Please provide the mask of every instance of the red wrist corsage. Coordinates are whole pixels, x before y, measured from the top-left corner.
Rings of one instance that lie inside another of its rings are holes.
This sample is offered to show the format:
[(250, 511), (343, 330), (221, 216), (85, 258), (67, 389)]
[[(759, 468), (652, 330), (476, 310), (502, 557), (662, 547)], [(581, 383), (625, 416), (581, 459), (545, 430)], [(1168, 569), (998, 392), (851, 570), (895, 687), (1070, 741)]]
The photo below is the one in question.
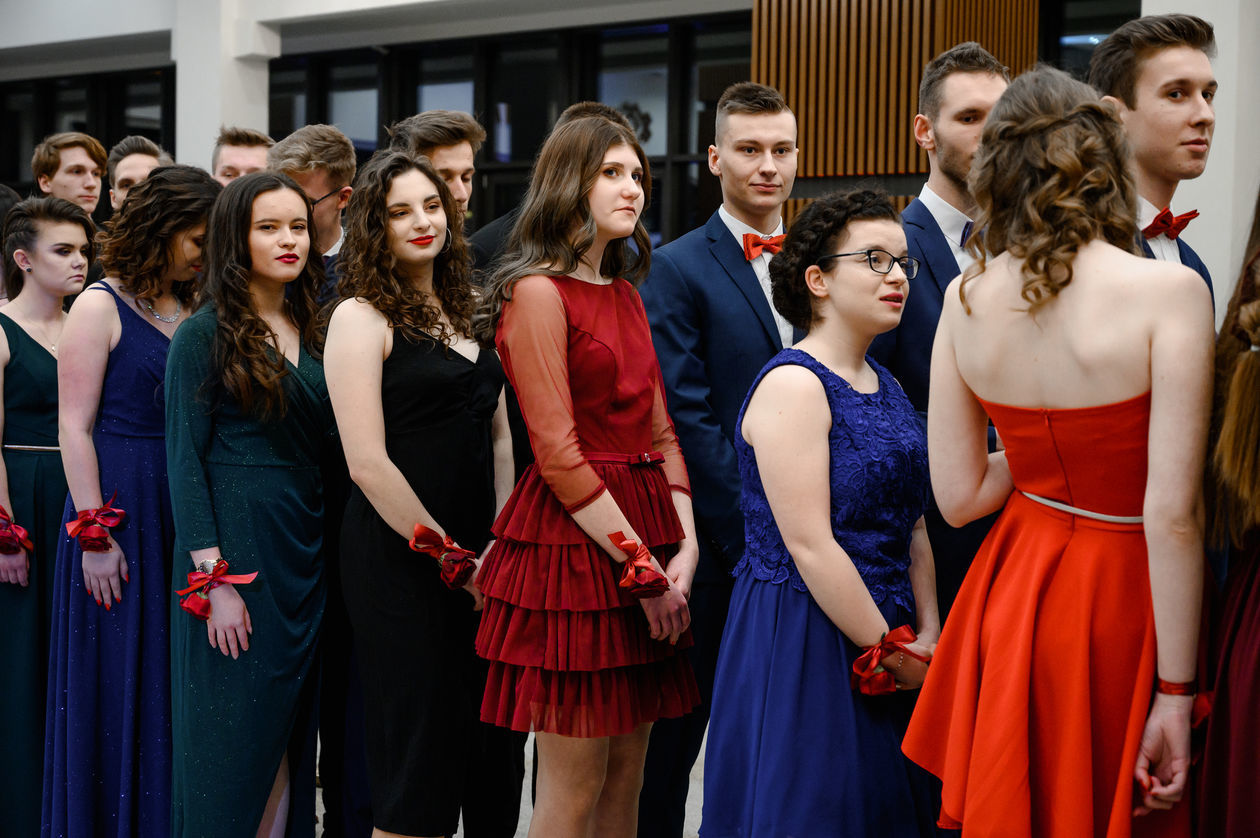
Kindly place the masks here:
[(896, 681), (893, 673), (883, 668), (880, 662), (892, 652), (899, 652), (925, 663), (930, 661), (930, 657), (922, 656), (906, 648), (904, 644), (913, 643), (918, 637), (908, 625), (903, 625), (886, 633), (878, 644), (867, 647), (864, 652), (853, 664), (851, 676), (851, 687), (866, 695), (879, 695), (893, 693), (896, 689)]
[(112, 506), (117, 496), (116, 490), (108, 502), (99, 508), (80, 511), (74, 520), (66, 524), (67, 533), (73, 538), (77, 538), (83, 551), (88, 552), (103, 552), (109, 550), (109, 529), (118, 525), (126, 516), (125, 510)]
[(413, 536), (408, 545), (414, 551), (432, 556), (439, 562), (441, 579), (450, 589), (461, 589), (469, 582), (476, 568), (475, 561), (476, 553), (458, 546), (449, 535), (441, 536), (434, 530), (422, 524), (416, 523)]
[(189, 587), (176, 591), (176, 595), (185, 597), (180, 604), (183, 609), (198, 619), (204, 621), (211, 616), (211, 604), (208, 598), (209, 591), (224, 584), (246, 584), (251, 582), (257, 577), (258, 572), (243, 574), (227, 574), (228, 564), (223, 558), (215, 562), (212, 572), (194, 571), (188, 574)]
[(608, 534), (608, 538), (627, 555), (619, 585), (636, 599), (656, 598), (665, 594), (670, 586), (667, 578), (652, 567), (652, 556), (647, 547), (617, 531)]
[(0, 554), (9, 555), (18, 553), (24, 549), (29, 551), (33, 548), (33, 544), (29, 538), (29, 534), (27, 530), (14, 522), (6, 509), (0, 504)]

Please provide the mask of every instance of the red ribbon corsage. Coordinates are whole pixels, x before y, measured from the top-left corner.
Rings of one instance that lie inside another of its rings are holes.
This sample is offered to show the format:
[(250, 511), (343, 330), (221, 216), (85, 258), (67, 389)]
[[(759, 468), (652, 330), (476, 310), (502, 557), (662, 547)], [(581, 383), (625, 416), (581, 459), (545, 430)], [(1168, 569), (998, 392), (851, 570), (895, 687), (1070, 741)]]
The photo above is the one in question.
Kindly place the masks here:
[(125, 517), (125, 511), (112, 506), (117, 496), (116, 490), (108, 502), (99, 508), (80, 511), (75, 519), (66, 524), (66, 529), (71, 538), (77, 538), (83, 551), (88, 552), (103, 552), (109, 549), (109, 529), (118, 525)]
[(27, 530), (14, 522), (6, 509), (0, 504), (0, 554), (9, 555), (15, 554), (24, 549), (28, 551), (33, 548), (33, 544), (29, 538), (29, 534)]
[(866, 695), (879, 695), (893, 693), (896, 689), (896, 682), (893, 673), (883, 668), (880, 662), (892, 652), (899, 652), (925, 663), (930, 661), (930, 657), (923, 656), (906, 648), (905, 644), (912, 643), (918, 638), (915, 632), (906, 624), (886, 633), (881, 639), (880, 643), (867, 647), (864, 652), (853, 664), (851, 676), (851, 687)]
[(667, 578), (652, 567), (652, 556), (647, 547), (617, 531), (608, 534), (608, 538), (627, 555), (619, 585), (636, 599), (656, 598), (665, 594), (670, 586)]
[(427, 526), (417, 523), (414, 529), (414, 536), (409, 542), (409, 547), (414, 551), (432, 556), (439, 562), (441, 579), (450, 589), (461, 589), (466, 585), (476, 569), (475, 561), (476, 553), (458, 546), (449, 535), (442, 536)]
[(224, 584), (245, 584), (253, 582), (259, 572), (244, 574), (228, 574), (228, 563), (220, 558), (215, 564), (211, 572), (193, 571), (188, 574), (189, 587), (176, 591), (176, 595), (185, 597), (180, 604), (183, 609), (198, 619), (204, 621), (211, 616), (211, 604), (208, 598), (209, 591)]

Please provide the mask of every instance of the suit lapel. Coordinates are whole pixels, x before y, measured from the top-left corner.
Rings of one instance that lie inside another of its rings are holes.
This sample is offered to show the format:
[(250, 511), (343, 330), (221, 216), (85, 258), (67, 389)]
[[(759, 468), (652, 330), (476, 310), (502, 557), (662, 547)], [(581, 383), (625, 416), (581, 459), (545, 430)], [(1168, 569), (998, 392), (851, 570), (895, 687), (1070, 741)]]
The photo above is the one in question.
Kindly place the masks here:
[(921, 252), (921, 257), (926, 263), (933, 280), (943, 297), (949, 283), (961, 272), (948, 242), (928, 208), (916, 197), (901, 214), (905, 223), (920, 228), (922, 234), (914, 237)]
[(782, 343), (766, 297), (754, 270), (745, 258), (742, 250), (718, 214), (714, 213), (706, 226), (710, 252), (742, 294), (757, 316), (773, 346), (781, 347)]

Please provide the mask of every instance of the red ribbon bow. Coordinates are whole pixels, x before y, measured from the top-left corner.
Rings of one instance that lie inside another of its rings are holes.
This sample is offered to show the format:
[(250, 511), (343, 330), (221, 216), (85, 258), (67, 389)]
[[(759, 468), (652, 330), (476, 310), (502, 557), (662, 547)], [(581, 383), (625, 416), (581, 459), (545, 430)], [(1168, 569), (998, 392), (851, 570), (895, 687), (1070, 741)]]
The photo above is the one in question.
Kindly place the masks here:
[(1142, 230), (1143, 236), (1148, 239), (1164, 234), (1175, 241), (1191, 220), (1198, 217), (1199, 213), (1193, 210), (1183, 214), (1174, 216), (1168, 208), (1164, 208), (1157, 215), (1153, 221)]
[(180, 604), (183, 609), (201, 621), (208, 620), (211, 614), (211, 604), (208, 597), (210, 591), (224, 584), (245, 584), (253, 582), (259, 572), (244, 574), (227, 574), (228, 564), (224, 559), (218, 559), (210, 573), (199, 571), (190, 572), (187, 577), (190, 587), (176, 591), (176, 595), (185, 597)]
[(636, 599), (656, 598), (665, 594), (670, 586), (667, 578), (652, 567), (652, 556), (648, 548), (634, 540), (626, 537), (621, 531), (608, 534), (608, 538), (627, 556), (621, 578), (618, 584)]
[(408, 542), (411, 550), (433, 556), (440, 564), (440, 578), (450, 589), (460, 589), (466, 585), (476, 569), (475, 561), (476, 553), (458, 546), (449, 535), (441, 536), (435, 531), (417, 522), (414, 529), (414, 537)]
[(879, 695), (893, 693), (896, 689), (896, 681), (893, 673), (883, 668), (880, 662), (892, 652), (899, 652), (924, 662), (929, 662), (931, 657), (925, 657), (909, 650), (903, 645), (917, 641), (917, 635), (907, 624), (887, 632), (878, 644), (867, 647), (863, 654), (854, 661), (851, 676), (851, 687), (866, 695)]
[(3, 505), (0, 505), (0, 554), (9, 555), (18, 553), (24, 549), (28, 551), (32, 550), (33, 544), (29, 538), (28, 530), (13, 522), (8, 512)]
[(125, 511), (112, 506), (117, 496), (116, 490), (108, 502), (99, 508), (80, 511), (75, 519), (66, 523), (66, 530), (70, 537), (77, 538), (83, 551), (88, 552), (103, 552), (109, 550), (109, 529), (118, 525), (125, 517)]
[(763, 237), (756, 234), (743, 234), (742, 240), (745, 258), (750, 261), (760, 255), (764, 250), (773, 254), (778, 253), (786, 236), (782, 235)]

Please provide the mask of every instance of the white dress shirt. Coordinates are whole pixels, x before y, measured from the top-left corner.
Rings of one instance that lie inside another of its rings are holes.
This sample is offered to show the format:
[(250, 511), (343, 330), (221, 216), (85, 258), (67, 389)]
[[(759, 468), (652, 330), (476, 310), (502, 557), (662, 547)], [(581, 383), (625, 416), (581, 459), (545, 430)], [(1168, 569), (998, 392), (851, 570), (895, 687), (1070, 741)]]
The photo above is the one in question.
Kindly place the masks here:
[[(925, 184), (918, 198), (924, 204), (940, 228), (957, 262), (960, 273), (974, 264), (975, 260), (962, 246), (962, 236), (965, 226), (973, 220), (939, 196)], [(944, 281), (950, 281), (954, 277), (946, 277)]]
[[(769, 264), (773, 254), (764, 249), (759, 255), (750, 261), (768, 303), (781, 340), (782, 347), (789, 347), (793, 345), (794, 331), (792, 325), (778, 313), (773, 304), (769, 271)], [(764, 238), (770, 235), (781, 235), (784, 231), (781, 217), (774, 232), (770, 234), (764, 234), (739, 220), (729, 213), (724, 205), (719, 207), (719, 216), (736, 240), (743, 252), (743, 234), (752, 234)]]

